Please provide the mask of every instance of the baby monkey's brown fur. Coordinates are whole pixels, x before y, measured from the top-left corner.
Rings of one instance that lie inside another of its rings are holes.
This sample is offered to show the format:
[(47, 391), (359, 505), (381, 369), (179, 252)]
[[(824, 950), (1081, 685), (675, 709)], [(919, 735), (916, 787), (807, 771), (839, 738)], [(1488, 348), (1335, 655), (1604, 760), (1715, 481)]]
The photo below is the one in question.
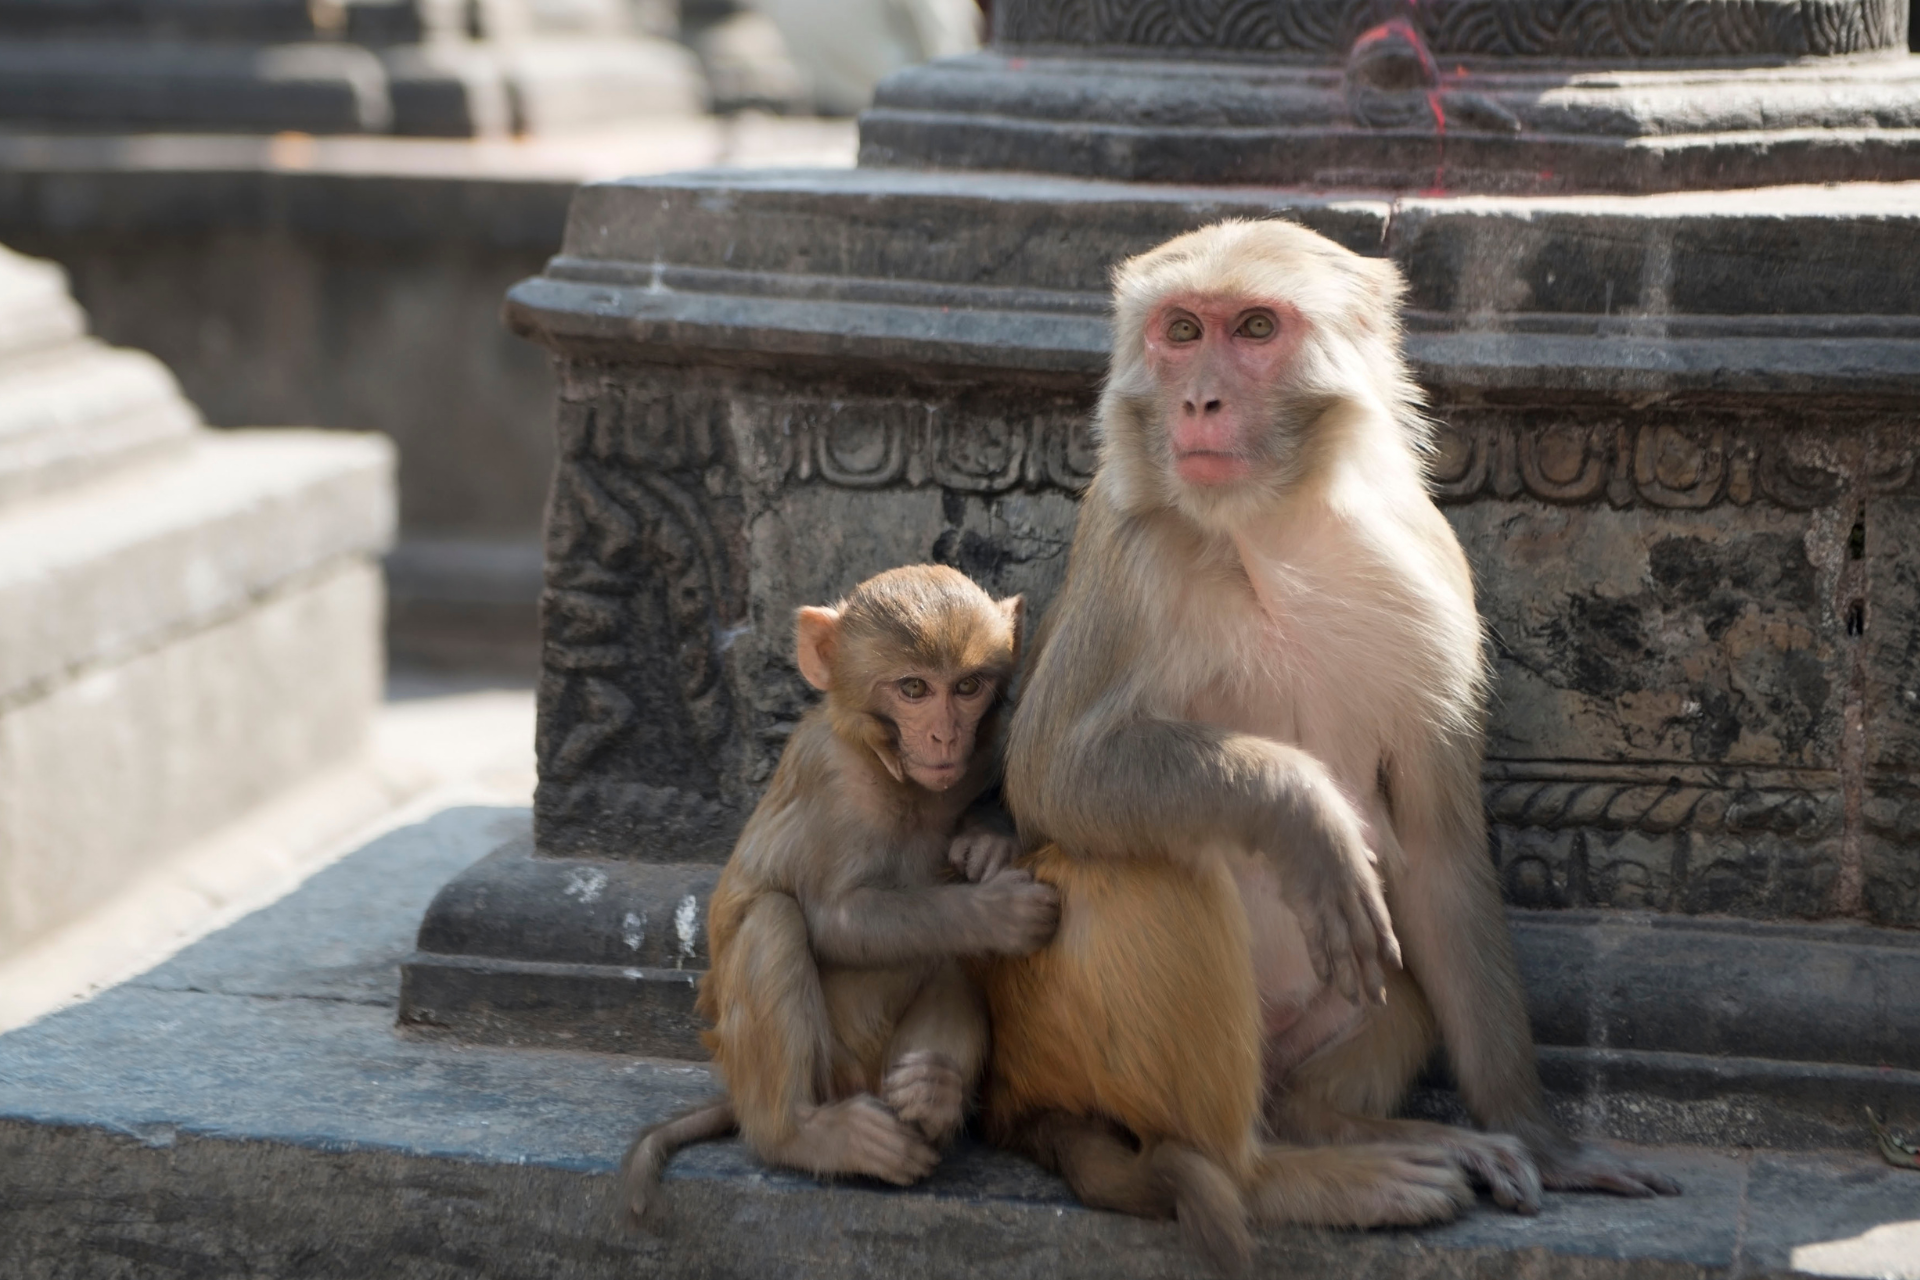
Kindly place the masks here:
[(827, 697), (801, 720), (718, 882), (709, 907), (710, 968), (699, 989), (698, 1010), (714, 1028), (704, 1036), (728, 1095), (641, 1133), (622, 1164), (621, 1203), (636, 1222), (648, 1211), (666, 1161), (678, 1146), (738, 1129), (764, 1160), (823, 1175), (862, 1174), (905, 1186), (932, 1171), (939, 1147), (960, 1129), (983, 1067), (988, 1043), (984, 998), (960, 964), (963, 956), (1026, 954), (1044, 943), (1056, 927), (1054, 891), (1009, 866), (1016, 844), (967, 811), (997, 774), (999, 708), (1018, 661), (1021, 598), (995, 601), (954, 569), (914, 565), (875, 576), (833, 608), (802, 608), (797, 618), (799, 669)]

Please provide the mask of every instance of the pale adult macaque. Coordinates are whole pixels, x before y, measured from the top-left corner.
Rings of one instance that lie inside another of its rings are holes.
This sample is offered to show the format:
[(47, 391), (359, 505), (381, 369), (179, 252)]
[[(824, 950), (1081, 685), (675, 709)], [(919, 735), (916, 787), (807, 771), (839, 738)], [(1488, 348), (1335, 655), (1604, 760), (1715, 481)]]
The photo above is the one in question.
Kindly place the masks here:
[(966, 1117), (989, 1044), (984, 999), (960, 958), (1031, 953), (1051, 936), (1058, 916), (1055, 892), (1010, 864), (1018, 846), (970, 808), (998, 775), (1000, 708), (1018, 660), (1022, 599), (995, 600), (952, 568), (916, 565), (877, 575), (832, 608), (802, 608), (797, 617), (798, 669), (826, 698), (801, 719), (719, 879), (708, 909), (710, 967), (699, 988), (698, 1010), (713, 1027), (704, 1037), (728, 1094), (639, 1135), (622, 1166), (621, 1202), (636, 1221), (645, 1215), (667, 1159), (680, 1145), (737, 1129), (765, 1161), (824, 1175), (864, 1175), (905, 1186), (925, 1176)]
[[(1545, 1111), (1510, 937), (1489, 856), (1479, 784), (1488, 675), (1467, 560), (1424, 485), (1429, 428), (1400, 350), (1398, 271), (1286, 222), (1228, 222), (1179, 237), (1117, 269), (1112, 367), (1099, 407), (1101, 459), (1081, 509), (1069, 566), (1010, 727), (1005, 791), (1038, 877), (1061, 890), (1060, 933), (1041, 953), (993, 964), (988, 984), (996, 1044), (986, 1107), (990, 1131), (1061, 1171), (1087, 1203), (1190, 1221), (1202, 1247), (1230, 1268), (1247, 1258), (1246, 1219), (1358, 1226), (1430, 1222), (1458, 1214), (1478, 1181), (1504, 1206), (1535, 1212), (1543, 1186), (1645, 1195), (1678, 1191), (1668, 1178), (1566, 1137)], [(1391, 1117), (1437, 1044), (1444, 1046), (1465, 1105), (1489, 1133)]]

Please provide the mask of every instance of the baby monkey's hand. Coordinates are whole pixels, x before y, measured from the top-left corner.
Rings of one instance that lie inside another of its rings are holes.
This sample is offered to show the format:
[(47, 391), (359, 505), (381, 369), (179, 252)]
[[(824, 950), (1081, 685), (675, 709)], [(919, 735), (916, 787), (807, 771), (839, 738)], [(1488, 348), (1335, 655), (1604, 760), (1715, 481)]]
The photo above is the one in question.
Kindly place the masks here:
[(971, 882), (978, 884), (1010, 864), (1020, 853), (1019, 841), (1014, 835), (983, 827), (965, 831), (953, 838), (948, 853), (950, 863)]
[(1036, 881), (1028, 871), (1004, 867), (970, 891), (978, 911), (984, 951), (1008, 955), (1025, 955), (1037, 950), (1051, 939), (1059, 922), (1059, 902), (1053, 886)]

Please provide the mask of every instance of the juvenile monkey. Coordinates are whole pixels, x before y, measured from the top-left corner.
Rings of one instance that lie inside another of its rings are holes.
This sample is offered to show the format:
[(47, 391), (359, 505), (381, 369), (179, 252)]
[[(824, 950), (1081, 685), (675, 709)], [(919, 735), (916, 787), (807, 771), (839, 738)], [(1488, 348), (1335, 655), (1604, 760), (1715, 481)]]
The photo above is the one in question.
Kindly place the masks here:
[(1022, 598), (996, 601), (951, 568), (913, 565), (866, 580), (835, 607), (799, 610), (796, 659), (804, 679), (827, 696), (802, 718), (720, 877), (709, 906), (710, 965), (696, 1003), (713, 1030), (704, 1035), (728, 1095), (640, 1134), (623, 1163), (622, 1200), (635, 1221), (645, 1214), (666, 1160), (679, 1145), (738, 1129), (764, 1160), (824, 1175), (861, 1174), (904, 1185), (924, 1177), (962, 1123), (988, 1049), (985, 1004), (960, 957), (1032, 952), (1052, 934), (1058, 914), (1055, 892), (1010, 865), (1015, 842), (967, 812), (998, 772), (998, 713), (1018, 659)]
[[(1113, 361), (1099, 409), (1101, 459), (1081, 510), (1068, 570), (1010, 728), (1005, 792), (1039, 877), (1062, 893), (1059, 937), (1035, 956), (994, 962), (988, 984), (996, 1044), (986, 1111), (990, 1130), (1063, 1172), (1084, 1201), (1139, 1213), (1204, 1218), (1200, 1242), (1230, 1267), (1247, 1257), (1234, 1187), (1260, 1220), (1360, 1226), (1442, 1220), (1469, 1202), (1468, 1177), (1515, 1210), (1535, 1211), (1542, 1186), (1644, 1195), (1678, 1191), (1666, 1177), (1568, 1139), (1544, 1110), (1518, 974), (1487, 846), (1479, 785), (1487, 673), (1468, 563), (1423, 483), (1428, 429), (1399, 347), (1399, 273), (1286, 222), (1229, 222), (1176, 238), (1116, 270)], [(1437, 1043), (1444, 1045), (1467, 1107), (1489, 1133), (1390, 1118)], [(1171, 1177), (1196, 1157), (1223, 1179)]]

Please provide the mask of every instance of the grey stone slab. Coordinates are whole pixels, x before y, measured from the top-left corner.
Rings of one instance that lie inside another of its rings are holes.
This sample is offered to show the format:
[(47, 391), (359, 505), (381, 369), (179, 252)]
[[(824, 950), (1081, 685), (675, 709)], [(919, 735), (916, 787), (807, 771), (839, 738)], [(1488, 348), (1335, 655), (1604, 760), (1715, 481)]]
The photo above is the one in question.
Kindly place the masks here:
[[(1775, 1155), (1758, 1154), (1753, 1158), (1749, 1186), (1744, 1252), (1755, 1272), (1789, 1269), (1795, 1247), (1851, 1238), (1888, 1223), (1920, 1221), (1920, 1171), (1892, 1168), (1870, 1154), (1834, 1154), (1821, 1158), (1784, 1160)], [(1910, 1268), (1920, 1259), (1905, 1259)]]
[(397, 991), (396, 965), (414, 949), (414, 934), (426, 906), (447, 882), (487, 850), (526, 831), (524, 810), (477, 808), (452, 809), (400, 836), (388, 837), (313, 876), (295, 893), (236, 922), (212, 938), (198, 942), (127, 985), (137, 988), (281, 999), (326, 999), (393, 1006)]
[[(965, 1142), (926, 1184), (901, 1192), (765, 1170), (733, 1141), (693, 1148), (675, 1160), (660, 1233), (627, 1237), (604, 1220), (606, 1181), (634, 1127), (705, 1094), (712, 1084), (704, 1068), (607, 1054), (449, 1045), (397, 1035), (391, 1024), (392, 965), (411, 946), (411, 922), (442, 881), (526, 819), (525, 810), (465, 809), (389, 834), (312, 879), (287, 899), (197, 944), (144, 978), (0, 1038), (0, 1273), (22, 1277), (571, 1276), (1145, 1276), (1202, 1274), (1172, 1228), (1079, 1209), (1056, 1181), (1021, 1160)], [(1898, 1197), (1860, 1191), (1866, 1166), (1825, 1161), (1695, 1148), (1645, 1153), (1684, 1182), (1686, 1196), (1647, 1201), (1551, 1194), (1540, 1217), (1512, 1217), (1483, 1204), (1454, 1225), (1415, 1232), (1271, 1231), (1261, 1240), (1261, 1272), (1299, 1275), (1669, 1277), (1752, 1275), (1761, 1195), (1792, 1201), (1800, 1220), (1862, 1225), (1910, 1212)]]

